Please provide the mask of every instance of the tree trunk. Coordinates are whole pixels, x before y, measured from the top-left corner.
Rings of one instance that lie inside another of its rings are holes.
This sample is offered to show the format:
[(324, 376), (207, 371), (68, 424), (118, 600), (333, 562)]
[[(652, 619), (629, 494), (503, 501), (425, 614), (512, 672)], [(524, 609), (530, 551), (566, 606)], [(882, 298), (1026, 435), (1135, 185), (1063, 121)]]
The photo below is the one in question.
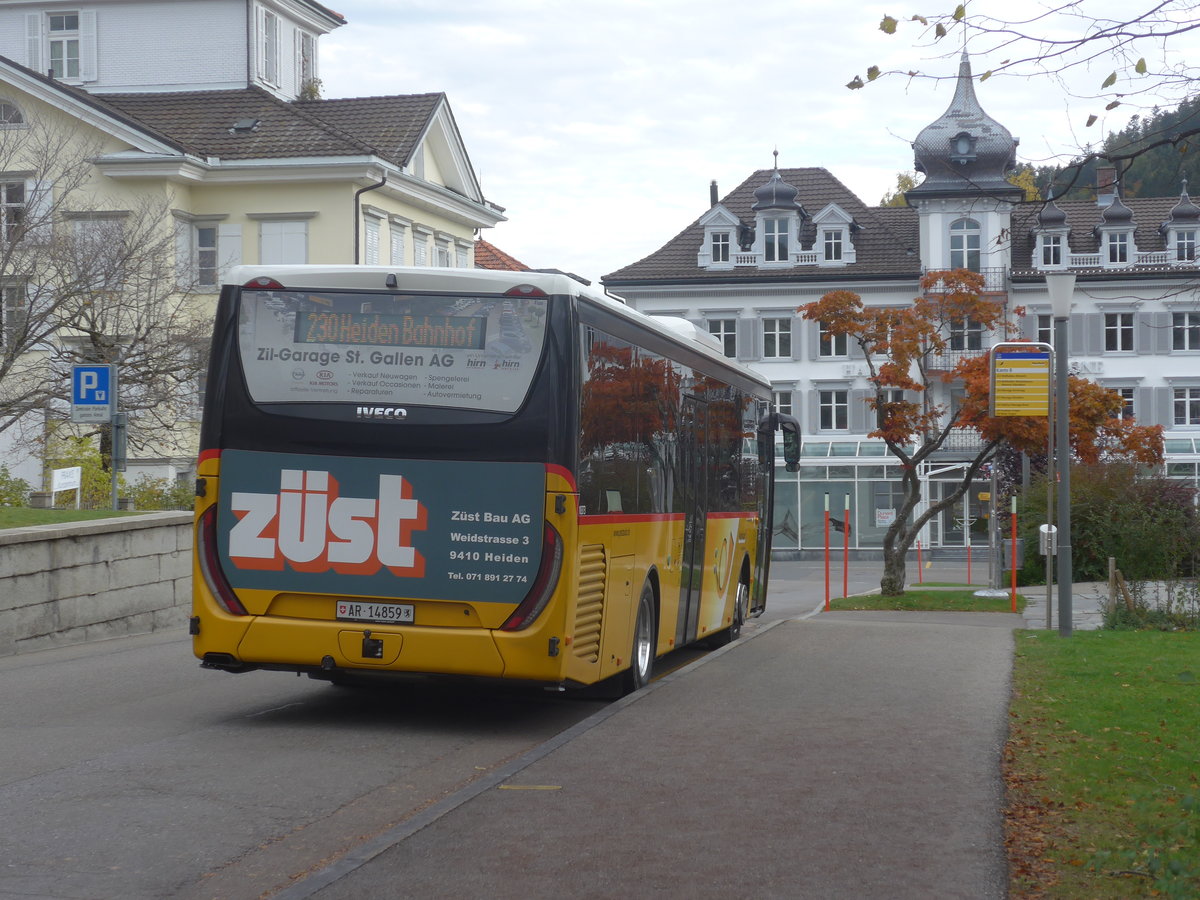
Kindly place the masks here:
[(906, 563), (904, 550), (897, 552), (896, 548), (885, 549), (884, 560), (884, 570), (881, 582), (881, 595), (889, 597), (898, 596), (904, 594), (906, 582)]

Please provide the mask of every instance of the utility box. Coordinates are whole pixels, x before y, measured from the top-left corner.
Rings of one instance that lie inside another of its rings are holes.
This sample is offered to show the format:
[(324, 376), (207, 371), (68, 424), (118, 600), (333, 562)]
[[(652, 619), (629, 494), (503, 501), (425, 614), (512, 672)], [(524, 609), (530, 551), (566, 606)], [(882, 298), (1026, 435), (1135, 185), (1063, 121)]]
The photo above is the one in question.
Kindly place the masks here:
[(1039, 553), (1043, 556), (1052, 555), (1057, 555), (1057, 526), (1046, 524), (1042, 524), (1039, 528)]
[[(1010, 539), (1004, 539), (1002, 542), (1003, 548), (1002, 552), (1003, 556), (1002, 565), (1004, 570), (1011, 570), (1013, 567), (1013, 551), (1012, 546), (1014, 542)], [(1020, 569), (1023, 565), (1025, 549), (1025, 538), (1018, 538), (1016, 541), (1016, 568)]]

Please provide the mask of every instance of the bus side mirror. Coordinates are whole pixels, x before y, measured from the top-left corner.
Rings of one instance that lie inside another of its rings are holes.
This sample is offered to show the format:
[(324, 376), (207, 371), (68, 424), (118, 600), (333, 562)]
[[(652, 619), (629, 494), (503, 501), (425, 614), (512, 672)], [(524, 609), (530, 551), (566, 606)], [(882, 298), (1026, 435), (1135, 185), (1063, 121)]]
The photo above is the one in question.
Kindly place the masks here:
[(799, 465), (801, 440), (799, 424), (795, 418), (788, 415), (778, 414), (779, 426), (783, 433), (784, 456), (786, 472), (797, 472)]
[(772, 464), (774, 459), (774, 432), (778, 429), (783, 430), (783, 440), (785, 469), (790, 472), (797, 472), (800, 455), (800, 436), (799, 423), (794, 417), (784, 414), (772, 413), (760, 420), (757, 431), (759, 463), (765, 466)]

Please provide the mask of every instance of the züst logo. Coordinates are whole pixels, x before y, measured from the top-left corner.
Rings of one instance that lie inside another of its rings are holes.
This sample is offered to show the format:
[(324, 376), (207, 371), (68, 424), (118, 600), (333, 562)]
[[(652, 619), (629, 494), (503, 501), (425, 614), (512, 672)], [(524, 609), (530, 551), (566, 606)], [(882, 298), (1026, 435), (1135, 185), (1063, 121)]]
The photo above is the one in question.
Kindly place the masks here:
[(233, 491), (230, 506), (238, 520), (229, 534), (229, 556), (239, 569), (282, 570), (285, 564), (300, 572), (334, 571), (347, 574), (373, 575), (383, 566), (397, 576), (423, 577), (426, 560), (411, 544), (412, 531), (427, 528), (427, 508), (412, 497), (412, 485), (401, 476), (380, 474), (377, 499), (339, 496), (339, 483), (325, 470), (284, 470), (280, 471), (280, 491), (274, 494)]

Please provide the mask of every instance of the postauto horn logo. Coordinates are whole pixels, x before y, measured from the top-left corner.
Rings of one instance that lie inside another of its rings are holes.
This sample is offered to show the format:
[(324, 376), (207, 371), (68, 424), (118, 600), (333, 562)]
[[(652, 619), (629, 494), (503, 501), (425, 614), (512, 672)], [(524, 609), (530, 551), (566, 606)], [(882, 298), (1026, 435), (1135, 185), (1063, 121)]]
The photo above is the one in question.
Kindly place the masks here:
[(426, 559), (412, 546), (412, 532), (427, 528), (427, 507), (412, 497), (412, 485), (403, 476), (379, 474), (377, 498), (339, 496), (339, 484), (328, 471), (281, 469), (279, 493), (232, 492), (230, 506), (237, 520), (229, 535), (229, 556), (236, 568), (247, 570), (282, 570), (285, 565), (298, 572), (333, 572), (371, 576), (383, 568), (401, 577), (423, 577)]

